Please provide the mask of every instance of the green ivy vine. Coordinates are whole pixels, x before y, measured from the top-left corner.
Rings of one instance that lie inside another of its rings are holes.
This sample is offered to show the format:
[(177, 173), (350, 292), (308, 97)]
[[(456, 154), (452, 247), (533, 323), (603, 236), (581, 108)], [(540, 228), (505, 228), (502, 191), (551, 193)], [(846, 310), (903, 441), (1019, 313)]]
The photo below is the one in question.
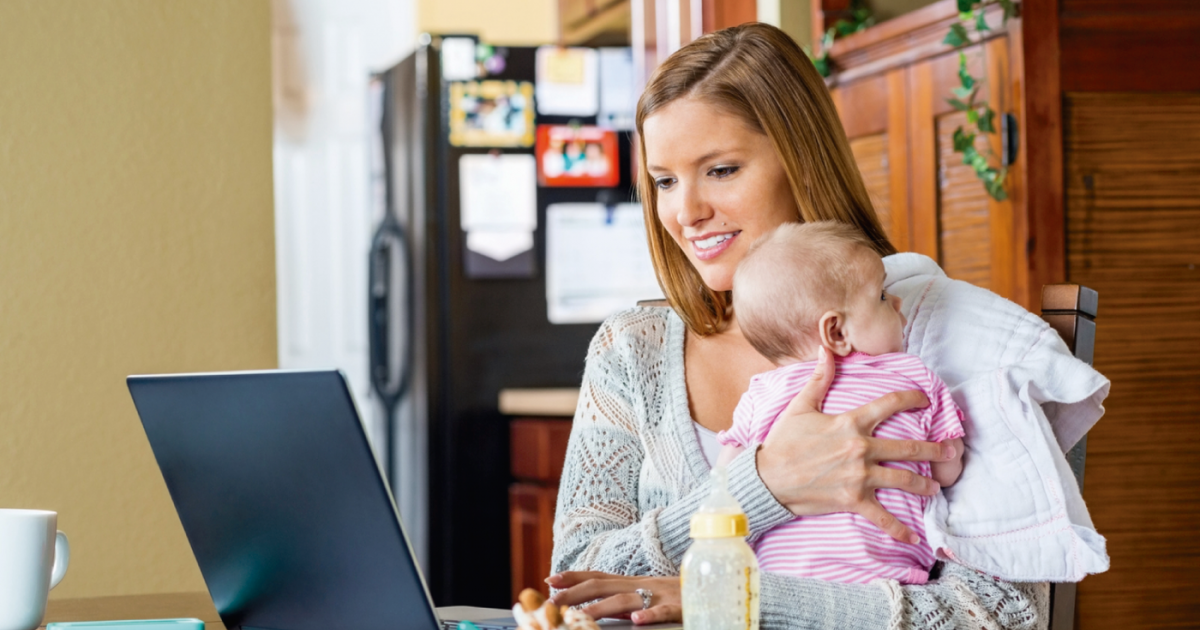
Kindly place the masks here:
[(832, 72), (832, 66), (830, 62), (830, 53), (835, 39), (862, 31), (876, 23), (871, 11), (866, 5), (864, 0), (854, 0), (851, 5), (850, 18), (837, 20), (833, 25), (825, 31), (820, 44), (820, 55), (814, 55), (809, 47), (805, 47), (805, 51), (822, 77), (829, 77)]
[[(966, 53), (960, 50), (958, 56), (959, 65), (958, 74), (960, 85), (952, 90), (954, 97), (946, 100), (955, 110), (966, 112), (968, 127), (959, 126), (953, 133), (953, 151), (963, 154), (963, 164), (971, 167), (991, 197), (998, 201), (1007, 200), (1007, 194), (1004, 185), (1009, 170), (995, 154), (989, 142), (985, 153), (980, 153), (975, 145), (978, 134), (998, 134), (995, 111), (985, 102), (975, 102), (982, 81), (969, 73)], [(1003, 13), (1003, 23), (1017, 14), (1015, 0), (956, 0), (960, 20), (953, 24), (942, 43), (958, 48), (980, 43), (987, 32), (992, 30), (986, 22), (985, 11), (990, 5), (1000, 5)], [(992, 165), (1000, 162), (1000, 167)]]

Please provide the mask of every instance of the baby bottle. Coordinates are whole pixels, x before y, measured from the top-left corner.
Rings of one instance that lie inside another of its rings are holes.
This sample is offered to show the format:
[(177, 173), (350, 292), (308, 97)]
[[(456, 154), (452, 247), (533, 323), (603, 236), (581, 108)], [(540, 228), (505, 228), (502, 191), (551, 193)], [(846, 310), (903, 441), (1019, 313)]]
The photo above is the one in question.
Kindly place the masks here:
[(748, 521), (740, 506), (727, 489), (727, 472), (722, 466), (711, 472), (712, 491), (689, 522), (693, 544), (683, 557), (681, 569), (683, 620), (686, 630), (757, 630), (759, 626), (759, 576), (756, 556), (744, 538), (748, 533)]

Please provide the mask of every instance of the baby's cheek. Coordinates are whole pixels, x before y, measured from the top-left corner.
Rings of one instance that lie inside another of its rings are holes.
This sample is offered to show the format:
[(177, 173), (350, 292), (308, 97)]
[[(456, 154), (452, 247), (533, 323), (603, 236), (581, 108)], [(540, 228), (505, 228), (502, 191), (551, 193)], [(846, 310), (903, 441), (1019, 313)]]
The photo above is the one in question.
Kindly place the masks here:
[(906, 350), (907, 340), (902, 326), (898, 326), (894, 330), (891, 341), (892, 347), (894, 352), (903, 352)]

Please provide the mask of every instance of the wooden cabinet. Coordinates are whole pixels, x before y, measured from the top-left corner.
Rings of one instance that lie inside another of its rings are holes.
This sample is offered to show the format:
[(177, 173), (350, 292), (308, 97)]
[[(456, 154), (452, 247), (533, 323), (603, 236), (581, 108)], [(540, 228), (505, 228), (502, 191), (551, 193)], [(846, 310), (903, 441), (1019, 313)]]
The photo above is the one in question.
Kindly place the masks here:
[(553, 547), (553, 524), (559, 481), (565, 457), (571, 426), (571, 418), (519, 418), (510, 422), (511, 472), (516, 481), (509, 488), (512, 588), (513, 602), (523, 588), (534, 588), (549, 596), (549, 590), (544, 580), (550, 573), (551, 555)]
[[(853, 152), (884, 227), (898, 250), (919, 252), (937, 260), (949, 276), (974, 283), (1031, 308), (1037, 305), (1028, 270), (1039, 262), (1017, 243), (1023, 230), (1027, 209), (1022, 146), (1015, 147), (1008, 177), (1008, 200), (995, 202), (953, 148), (953, 131), (966, 122), (965, 113), (954, 110), (947, 100), (958, 83), (958, 52), (940, 41), (957, 16), (954, 0), (946, 0), (836, 42), (830, 54), (837, 72), (830, 80), (832, 97), (842, 119)], [(1019, 130), (1023, 120), (1020, 65), (1020, 20), (1013, 20), (1002, 30), (998, 10), (988, 15), (996, 29), (985, 42), (964, 49), (971, 74), (982, 79), (977, 99), (988, 102), (1001, 120), (1006, 114)], [(1006, 152), (997, 135), (979, 135), (976, 147), (984, 153), (988, 141), (996, 157)]]
[(1042, 285), (1067, 280), (1097, 289), (1100, 303), (1094, 366), (1113, 381), (1105, 416), (1089, 434), (1084, 494), (1097, 530), (1107, 538), (1112, 568), (1079, 584), (1077, 628), (1195, 627), (1200, 614), (1200, 542), (1193, 536), (1200, 496), (1200, 336), (1194, 323), (1200, 316), (1200, 215), (1196, 182), (1200, 180), (1200, 76), (1188, 63), (1200, 57), (1200, 3), (1183, 0), (1058, 0), (1020, 3), (1022, 16), (982, 45), (968, 50), (977, 77), (987, 69), (985, 93), (996, 111), (1015, 115), (1020, 145), (1010, 174), (1009, 203), (992, 202), (945, 148), (955, 115), (943, 101), (955, 81), (954, 54), (939, 42), (954, 17), (954, 3), (944, 0), (835, 43), (831, 56), (838, 71), (831, 88), (859, 166), (898, 248), (934, 255), (950, 275), (986, 286), (1031, 308)]

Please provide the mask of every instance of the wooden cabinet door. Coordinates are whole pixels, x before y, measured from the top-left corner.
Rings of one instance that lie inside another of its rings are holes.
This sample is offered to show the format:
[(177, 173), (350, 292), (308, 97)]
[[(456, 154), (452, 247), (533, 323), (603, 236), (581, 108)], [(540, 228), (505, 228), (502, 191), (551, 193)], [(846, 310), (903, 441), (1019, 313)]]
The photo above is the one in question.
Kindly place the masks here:
[[(907, 68), (908, 99), (909, 169), (911, 179), (910, 248), (937, 260), (948, 275), (991, 290), (1009, 299), (1016, 299), (1018, 252), (1015, 244), (1014, 203), (1023, 203), (1018, 164), (1009, 168), (1009, 199), (999, 202), (988, 196), (981, 182), (953, 149), (953, 132), (966, 122), (966, 113), (955, 110), (948, 101), (952, 89), (958, 85), (958, 52), (954, 52), (924, 60)], [(999, 37), (965, 50), (971, 74), (982, 79), (977, 100), (986, 100), (997, 113), (997, 121), (1006, 114), (1018, 115), (1013, 103), (1008, 37)], [(979, 135), (976, 147), (983, 153), (989, 141), (996, 157), (1003, 153), (998, 134)]]
[(910, 240), (907, 89), (905, 70), (900, 68), (881, 74), (875, 75), (831, 89), (831, 95), (849, 139), (851, 148), (883, 228), (895, 247), (901, 251), (910, 251)]
[[(966, 122), (966, 114), (955, 110), (947, 101), (958, 82), (958, 52), (950, 52), (906, 66), (897, 67), (835, 87), (831, 91), (857, 163), (884, 229), (898, 250), (919, 252), (937, 260), (950, 277), (965, 280), (1021, 303), (1020, 272), (1025, 261), (1017, 247), (1015, 216), (1024, 203), (1019, 162), (1009, 166), (1008, 200), (1000, 202), (989, 197), (972, 170), (953, 149), (953, 132)], [(1020, 125), (1010, 61), (1010, 38), (1004, 35), (965, 50), (972, 75), (983, 79), (977, 99), (987, 101), (999, 117), (1011, 113)], [(977, 146), (982, 153), (989, 142), (996, 157), (1004, 152), (998, 133), (977, 138)]]
[(511, 485), (509, 489), (511, 580), (513, 602), (523, 588), (535, 588), (548, 597), (550, 591), (544, 580), (550, 573), (553, 544), (553, 526), (558, 490), (558, 482), (561, 475), (572, 424), (569, 418), (539, 418), (516, 418), (510, 422), (511, 473), (519, 481)]
[(549, 597), (549, 587), (544, 581), (550, 574), (553, 539), (553, 523), (558, 487), (524, 483), (510, 485), (509, 495), (510, 514), (512, 598), (514, 602), (524, 588), (534, 588)]
[(537, 482), (548, 484), (557, 484), (561, 474), (572, 425), (570, 418), (523, 418), (510, 421), (510, 465), (513, 476), (519, 480)]

